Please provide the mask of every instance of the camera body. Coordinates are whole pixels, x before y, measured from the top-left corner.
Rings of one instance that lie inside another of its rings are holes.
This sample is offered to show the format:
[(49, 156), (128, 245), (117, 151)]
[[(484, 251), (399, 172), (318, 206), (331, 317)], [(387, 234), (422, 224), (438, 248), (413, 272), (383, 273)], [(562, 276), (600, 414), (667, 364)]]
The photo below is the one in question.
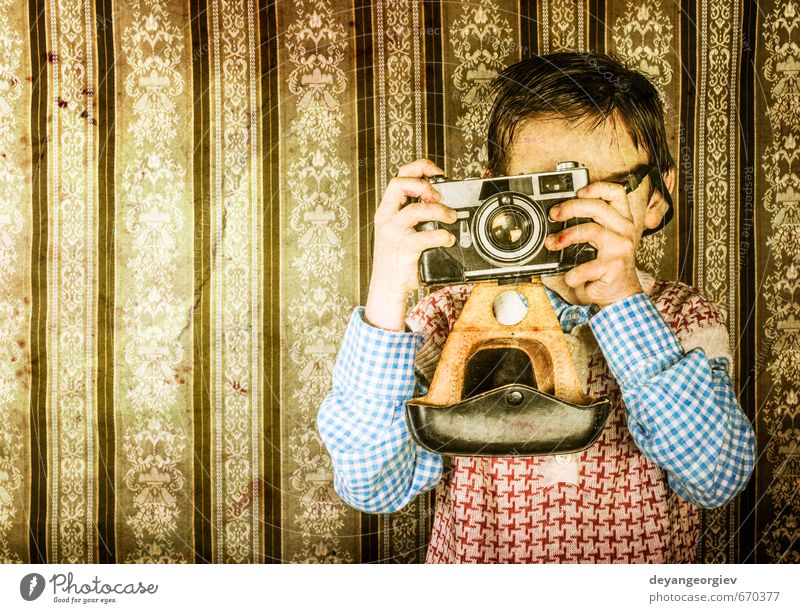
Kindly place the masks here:
[(443, 176), (432, 177), (430, 181), (442, 195), (441, 201), (457, 211), (458, 219), (454, 224), (427, 222), (418, 225), (417, 230), (447, 229), (457, 238), (453, 247), (429, 249), (422, 253), (419, 263), (419, 281), (425, 285), (444, 284), (496, 279), (501, 280), (525, 279), (534, 276), (558, 274), (596, 258), (596, 249), (586, 243), (571, 245), (559, 251), (550, 251), (544, 247), (545, 238), (550, 234), (591, 220), (584, 218), (555, 222), (549, 219), (550, 207), (576, 197), (576, 191), (589, 183), (588, 170), (576, 162), (559, 162), (554, 172), (454, 181), (449, 181)]

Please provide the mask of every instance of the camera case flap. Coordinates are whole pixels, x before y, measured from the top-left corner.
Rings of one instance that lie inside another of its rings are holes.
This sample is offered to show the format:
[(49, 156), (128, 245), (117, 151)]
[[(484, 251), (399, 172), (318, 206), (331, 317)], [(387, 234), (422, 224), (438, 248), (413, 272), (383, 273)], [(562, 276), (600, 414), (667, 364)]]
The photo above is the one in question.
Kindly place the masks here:
[[(444, 455), (482, 456), (537, 456), (578, 452), (591, 446), (601, 434), (610, 413), (611, 402), (607, 397), (591, 398), (583, 393), (564, 335), (540, 279), (514, 286), (486, 282), (476, 284), (446, 342), (427, 395), (406, 402), (406, 421), (412, 437), (424, 449)], [(535, 378), (534, 386), (519, 381), (471, 395), (466, 366), (482, 353), (497, 349), (521, 352), (526, 355)], [(501, 292), (518, 290), (527, 301), (528, 310), (520, 322), (512, 326), (498, 322), (492, 310), (495, 299)]]
[(445, 407), (441, 407), (412, 400), (407, 406), (407, 425), (412, 436), (419, 445), (432, 452), (448, 455), (471, 456), (533, 456), (575, 453), (591, 446), (603, 430), (610, 408), (610, 399), (601, 398), (586, 406), (568, 402), (525, 385), (510, 384)]

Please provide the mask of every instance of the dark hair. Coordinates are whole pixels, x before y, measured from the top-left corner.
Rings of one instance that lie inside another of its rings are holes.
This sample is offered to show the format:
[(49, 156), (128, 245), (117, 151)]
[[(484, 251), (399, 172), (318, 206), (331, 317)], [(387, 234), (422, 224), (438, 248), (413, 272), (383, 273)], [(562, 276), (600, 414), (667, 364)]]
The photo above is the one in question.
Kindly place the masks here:
[(515, 131), (523, 120), (545, 115), (556, 115), (568, 121), (589, 122), (588, 128), (593, 129), (609, 118), (620, 119), (626, 127), (634, 145), (645, 149), (650, 155), (650, 161), (663, 173), (675, 167), (666, 136), (663, 107), (656, 88), (644, 75), (627, 67), (617, 58), (609, 54), (581, 53), (556, 53), (525, 59), (503, 70), (492, 83), (494, 100), (487, 133), (489, 172), (497, 177), (507, 174), (508, 156), (514, 141)]

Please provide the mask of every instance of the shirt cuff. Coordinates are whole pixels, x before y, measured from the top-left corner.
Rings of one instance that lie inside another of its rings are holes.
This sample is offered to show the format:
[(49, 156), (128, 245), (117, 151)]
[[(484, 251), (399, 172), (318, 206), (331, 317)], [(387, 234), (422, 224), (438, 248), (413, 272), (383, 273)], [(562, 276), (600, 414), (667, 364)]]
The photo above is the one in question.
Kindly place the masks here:
[(683, 349), (673, 331), (661, 316), (650, 298), (645, 293), (639, 293), (603, 308), (590, 319), (590, 326), (604, 355), (612, 373), (622, 388), (640, 383), (648, 379), (654, 374), (664, 371), (683, 357)]
[(336, 363), (333, 380), (343, 388), (368, 397), (378, 397), (386, 399), (405, 400), (412, 396), (415, 384), (414, 364), (417, 352), (424, 341), (423, 336), (417, 333), (388, 331), (373, 327), (364, 321), (364, 307), (357, 307), (352, 314)]

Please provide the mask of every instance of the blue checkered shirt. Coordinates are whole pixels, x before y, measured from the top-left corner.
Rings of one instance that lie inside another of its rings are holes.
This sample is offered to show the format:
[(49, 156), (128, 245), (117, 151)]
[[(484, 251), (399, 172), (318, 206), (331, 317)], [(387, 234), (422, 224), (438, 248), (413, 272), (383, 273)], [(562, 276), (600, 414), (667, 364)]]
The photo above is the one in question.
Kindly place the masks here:
[[(640, 293), (599, 310), (597, 306), (571, 305), (545, 287), (565, 334), (587, 320), (621, 390), (632, 438), (644, 455), (667, 472), (669, 486), (685, 499), (703, 508), (713, 508), (727, 503), (744, 488), (755, 464), (755, 440), (752, 427), (738, 404), (728, 372), (729, 363), (725, 357), (708, 358), (700, 347), (686, 353), (648, 296)], [(361, 511), (379, 513), (394, 512), (404, 507), (420, 493), (433, 488), (442, 477), (442, 456), (426, 451), (411, 440), (403, 413), (406, 401), (419, 393), (414, 368), (416, 355), (423, 343), (422, 334), (379, 330), (363, 321), (363, 307), (353, 312), (333, 373), (333, 387), (318, 411), (318, 429), (334, 465), (334, 489), (345, 502)]]

